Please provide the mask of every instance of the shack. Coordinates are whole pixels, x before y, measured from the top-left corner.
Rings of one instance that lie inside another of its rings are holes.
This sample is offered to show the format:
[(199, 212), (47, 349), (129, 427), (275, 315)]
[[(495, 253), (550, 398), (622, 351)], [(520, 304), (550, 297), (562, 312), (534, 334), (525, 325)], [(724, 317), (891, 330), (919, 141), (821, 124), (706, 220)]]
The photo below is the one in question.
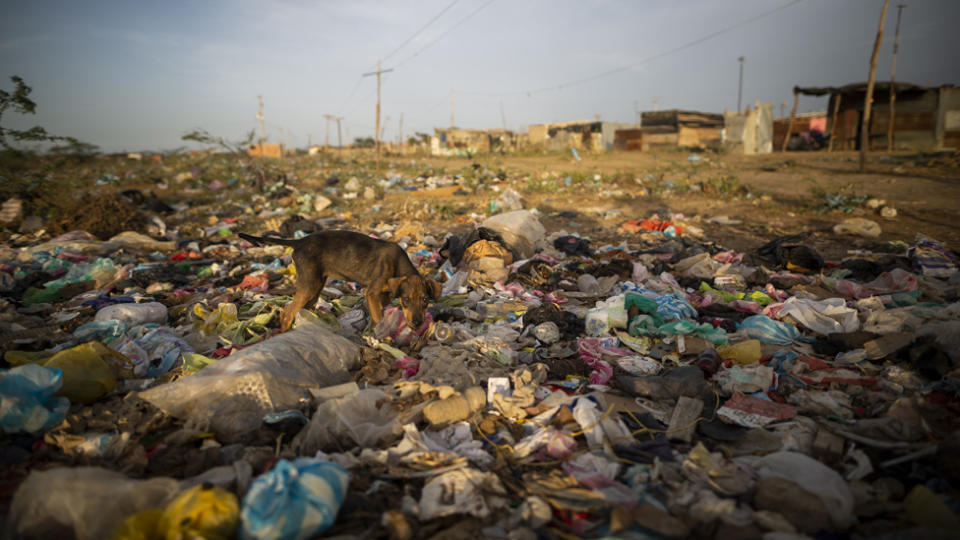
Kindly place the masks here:
[(282, 158), (285, 152), (283, 145), (278, 144), (260, 143), (262, 144), (250, 145), (248, 149), (248, 154), (252, 157)]
[(549, 150), (563, 150), (571, 147), (590, 150), (613, 150), (617, 131), (624, 129), (635, 129), (640, 127), (636, 124), (630, 123), (609, 122), (597, 120), (593, 121), (574, 121), (529, 125), (529, 143), (533, 146)]
[(642, 112), (641, 117), (642, 143), (643, 152), (654, 148), (665, 147), (720, 148), (722, 140), (721, 130), (725, 127), (723, 115), (674, 109), (673, 110)]
[(499, 129), (480, 130), (476, 129), (453, 128), (435, 128), (435, 133), (431, 140), (431, 154), (436, 155), (454, 155), (511, 151), (517, 148), (517, 134), (511, 130)]
[[(960, 90), (952, 85), (928, 87), (898, 81), (894, 86), (895, 96), (894, 132), (894, 149), (924, 151), (960, 148)], [(827, 130), (832, 140), (830, 147), (845, 150), (859, 149), (860, 133), (867, 83), (857, 83), (838, 87), (794, 87), (794, 94), (813, 96), (829, 96)], [(889, 100), (890, 82), (877, 82), (874, 87), (873, 102), (868, 134), (871, 148), (886, 148), (890, 115)]]

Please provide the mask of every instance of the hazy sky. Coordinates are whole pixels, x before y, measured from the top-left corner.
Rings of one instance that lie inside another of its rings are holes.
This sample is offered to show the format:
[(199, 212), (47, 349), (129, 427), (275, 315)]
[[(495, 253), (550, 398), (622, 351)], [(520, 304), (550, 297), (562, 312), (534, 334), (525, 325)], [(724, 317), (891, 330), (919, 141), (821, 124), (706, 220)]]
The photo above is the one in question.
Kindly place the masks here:
[[(105, 151), (170, 149), (183, 145), (179, 137), (194, 127), (233, 139), (256, 127), (257, 95), (263, 94), (268, 139), (301, 146), (323, 142), (326, 132), (325, 113), (344, 116), (344, 137), (373, 136), (377, 80), (360, 75), (375, 69), (378, 58), (385, 58), (382, 98), (386, 140), (396, 140), (402, 113), (404, 135), (450, 125), (450, 94), (453, 89), (456, 126), (474, 128), (506, 127), (525, 131), (528, 124), (592, 118), (596, 114), (606, 121), (633, 121), (635, 102), (641, 110), (674, 108), (719, 112), (737, 107), (738, 56), (746, 56), (743, 104), (759, 101), (790, 102), (794, 85), (836, 85), (865, 80), (882, 0), (589, 0), (487, 0), (341, 1), (89, 1), (3, 0), (0, 28), (0, 86), (11, 90), (10, 75), (21, 75), (33, 89), (38, 115), (2, 119), (14, 128), (37, 125), (99, 145)], [(926, 85), (960, 84), (960, 0), (895, 0), (888, 11), (877, 80), (889, 80), (896, 3), (904, 3), (896, 80)], [(663, 54), (790, 3), (786, 8), (673, 53)], [(825, 110), (826, 99), (801, 98), (801, 111)], [(627, 69), (580, 84), (566, 84), (620, 68)], [(414, 34), (443, 11), (422, 33)], [(337, 138), (331, 122), (331, 143)]]

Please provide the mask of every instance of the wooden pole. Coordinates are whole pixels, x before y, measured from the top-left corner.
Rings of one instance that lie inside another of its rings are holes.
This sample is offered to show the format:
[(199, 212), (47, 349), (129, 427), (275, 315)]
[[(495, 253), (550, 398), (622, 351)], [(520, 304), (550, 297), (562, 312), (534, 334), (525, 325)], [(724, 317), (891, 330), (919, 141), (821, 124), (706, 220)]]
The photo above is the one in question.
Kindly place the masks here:
[(841, 93), (836, 93), (835, 96), (831, 124), (831, 128), (830, 139), (828, 148), (828, 152), (833, 152), (834, 142), (838, 133), (838, 116), (842, 95)]
[(891, 72), (889, 96), (889, 118), (887, 138), (887, 152), (893, 151), (894, 135), (895, 101), (896, 94), (894, 81), (898, 48), (898, 44), (899, 32), (902, 10), (906, 5), (900, 4), (896, 7), (898, 8), (897, 21), (895, 29), (895, 36), (893, 48)]
[(739, 74), (738, 97), (738, 114), (742, 113), (741, 104), (742, 90), (743, 76), (744, 60), (745, 60), (744, 56), (739, 56), (738, 60), (740, 64)]
[(381, 100), (380, 90), (381, 88), (381, 62), (378, 60), (376, 76), (377, 76), (377, 92), (376, 115), (375, 137), (376, 157), (376, 167), (378, 171), (380, 167), (380, 144), (379, 140), (380, 128)]
[(871, 58), (869, 76), (864, 105), (864, 111), (861, 124), (859, 169), (861, 172), (865, 170), (866, 155), (870, 138), (869, 134), (870, 116), (872, 104), (877, 60), (879, 49), (882, 42), (884, 19), (889, 4), (889, 0), (884, 0), (883, 4), (876, 38)]
[(338, 150), (342, 150), (341, 124), (342, 117), (337, 117), (336, 120), (337, 124), (338, 144)]
[(785, 152), (787, 148), (789, 142), (797, 111), (799, 98), (799, 93), (797, 89), (798, 88), (794, 88), (794, 104), (791, 113), (787, 131), (785, 135), (784, 140), (782, 144), (781, 151)]

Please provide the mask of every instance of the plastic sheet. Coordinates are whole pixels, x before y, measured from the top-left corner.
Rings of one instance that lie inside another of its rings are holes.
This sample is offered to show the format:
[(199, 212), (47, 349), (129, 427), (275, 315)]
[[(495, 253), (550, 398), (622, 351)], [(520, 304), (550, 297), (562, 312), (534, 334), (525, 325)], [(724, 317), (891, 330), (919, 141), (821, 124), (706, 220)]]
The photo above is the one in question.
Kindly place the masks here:
[(133, 480), (118, 472), (92, 467), (74, 467), (32, 472), (16, 491), (11, 504), (5, 537), (29, 539), (72, 538), (79, 540), (101, 540), (110, 537), (126, 518), (144, 510), (162, 508), (179, 493), (179, 482), (171, 478), (156, 478), (148, 480)]
[(265, 413), (298, 407), (307, 400), (306, 388), (333, 385), (349, 380), (348, 370), (355, 367), (359, 354), (357, 346), (310, 318), (303, 318), (294, 330), (241, 350), (189, 377), (145, 391), (140, 396), (174, 416), (188, 420), (189, 425), (213, 430), (224, 440), (236, 440), (257, 429)]

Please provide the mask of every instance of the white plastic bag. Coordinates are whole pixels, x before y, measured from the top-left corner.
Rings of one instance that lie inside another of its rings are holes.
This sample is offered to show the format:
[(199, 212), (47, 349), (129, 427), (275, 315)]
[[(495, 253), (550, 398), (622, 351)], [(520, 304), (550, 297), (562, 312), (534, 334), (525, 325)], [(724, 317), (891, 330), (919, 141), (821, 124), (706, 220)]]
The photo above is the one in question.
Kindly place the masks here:
[(303, 402), (309, 401), (308, 388), (324, 387), (350, 381), (349, 370), (355, 367), (359, 359), (359, 348), (351, 342), (327, 329), (322, 323), (304, 316), (294, 330), (248, 347), (204, 368), (194, 375), (142, 392), (141, 397), (171, 415), (186, 420), (189, 427), (214, 431), (222, 442), (238, 442), (261, 425), (264, 414), (297, 407)]
[(522, 258), (529, 258), (534, 254), (538, 245), (545, 238), (545, 229), (533, 213), (526, 210), (518, 210), (493, 216), (482, 223), (482, 227), (491, 229), (499, 233), (507, 244), (516, 250)]
[(778, 317), (790, 316), (796, 320), (805, 327), (824, 336), (834, 333), (848, 333), (857, 331), (860, 325), (856, 309), (846, 307), (845, 301), (840, 298), (831, 298), (820, 301), (791, 297), (785, 301), (779, 313)]
[(311, 455), (329, 445), (341, 442), (358, 445), (362, 447), (371, 447), (388, 441), (401, 433), (402, 429), (398, 421), (398, 413), (385, 392), (378, 389), (366, 389), (341, 398), (327, 400), (318, 407), (309, 424), (296, 435), (291, 445), (299, 455)]
[(760, 478), (771, 477), (780, 478), (791, 481), (804, 490), (816, 496), (822, 501), (830, 516), (830, 520), (837, 530), (845, 530), (857, 522), (854, 513), (854, 496), (847, 483), (838, 473), (816, 460), (801, 453), (780, 451), (767, 455), (757, 461), (756, 468)]

